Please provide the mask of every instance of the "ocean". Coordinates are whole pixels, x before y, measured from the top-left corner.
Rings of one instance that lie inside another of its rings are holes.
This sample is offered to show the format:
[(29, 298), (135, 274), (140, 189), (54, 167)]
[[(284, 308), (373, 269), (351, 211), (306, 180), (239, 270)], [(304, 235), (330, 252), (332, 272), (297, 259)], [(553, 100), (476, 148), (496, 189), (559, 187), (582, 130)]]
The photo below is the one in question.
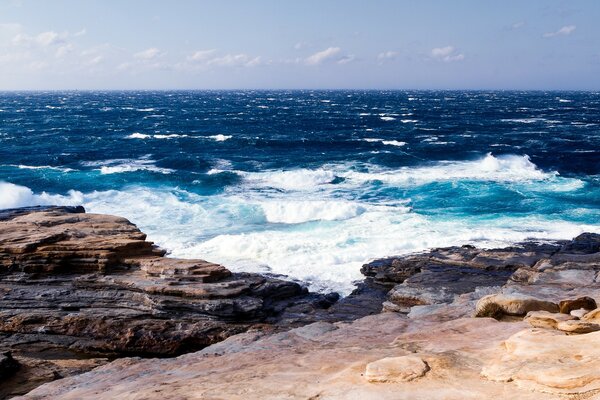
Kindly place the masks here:
[(116, 214), (130, 219), (154, 241), (175, 257), (200, 258), (223, 264), (232, 270), (280, 274), (306, 282), (312, 290), (349, 293), (360, 276), (360, 265), (374, 258), (404, 254), (441, 246), (469, 244), (486, 247), (502, 246), (528, 239), (569, 239), (585, 231), (600, 232), (600, 92), (446, 91), (303, 91), (214, 91), (0, 92), (0, 208), (53, 204), (84, 206), (88, 212)]

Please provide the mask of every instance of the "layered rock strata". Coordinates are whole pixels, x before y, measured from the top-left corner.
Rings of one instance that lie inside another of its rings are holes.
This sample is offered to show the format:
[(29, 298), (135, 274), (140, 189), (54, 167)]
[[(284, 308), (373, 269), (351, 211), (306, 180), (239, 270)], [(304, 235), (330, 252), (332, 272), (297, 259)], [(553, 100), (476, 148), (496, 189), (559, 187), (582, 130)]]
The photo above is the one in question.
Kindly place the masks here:
[[(172, 356), (200, 349), (248, 329), (272, 329), (312, 322), (312, 315), (329, 307), (338, 297), (311, 294), (300, 284), (276, 278), (244, 273), (233, 274), (223, 266), (201, 260), (184, 260), (164, 257), (165, 252), (146, 240), (146, 235), (124, 218), (106, 215), (88, 214), (80, 207), (51, 207), (0, 211), (0, 352), (11, 352), (3, 356), (0, 379), (5, 378), (0, 388), (0, 397), (25, 392), (43, 382), (81, 372), (126, 355), (157, 356)], [(10, 360), (20, 364), (22, 368), (10, 368)]]
[[(26, 395), (23, 399), (164, 399), (417, 399), (600, 399), (600, 357), (597, 350), (600, 321), (600, 235), (584, 234), (571, 241), (549, 242), (529, 242), (503, 249), (480, 249), (470, 246), (435, 249), (426, 253), (377, 260), (362, 267), (366, 278), (352, 295), (327, 308), (320, 308), (300, 302), (282, 308), (277, 317), (269, 316), (266, 320), (316, 322), (286, 330), (251, 329), (197, 351), (173, 358), (147, 359), (136, 357), (118, 359), (85, 373), (42, 385)], [(139, 263), (126, 273), (118, 272), (103, 276), (122, 279), (133, 272), (165, 279), (182, 274), (174, 272), (162, 274)], [(360, 317), (358, 310), (372, 315)]]

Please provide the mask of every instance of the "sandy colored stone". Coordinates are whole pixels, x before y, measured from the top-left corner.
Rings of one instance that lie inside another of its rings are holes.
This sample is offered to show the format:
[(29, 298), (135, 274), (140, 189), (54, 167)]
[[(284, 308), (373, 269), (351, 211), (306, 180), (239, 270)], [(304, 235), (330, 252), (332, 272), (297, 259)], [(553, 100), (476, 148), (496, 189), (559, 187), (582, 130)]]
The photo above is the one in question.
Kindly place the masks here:
[(387, 357), (367, 364), (365, 372), (366, 379), (370, 382), (407, 382), (424, 376), (430, 367), (418, 356), (402, 356), (400, 357)]
[(500, 355), (493, 358), (482, 370), (482, 375), (490, 380), (505, 382), (513, 381), (520, 387), (537, 391), (561, 394), (578, 394), (600, 389), (600, 348), (598, 344), (600, 340), (600, 332), (595, 332), (584, 335), (568, 335), (554, 330), (532, 329), (527, 329), (513, 335), (502, 344), (502, 351)]
[(559, 306), (561, 313), (569, 314), (572, 310), (581, 309), (593, 310), (597, 308), (596, 301), (592, 298), (588, 296), (584, 296), (576, 299), (571, 299), (560, 301)]
[(556, 329), (568, 333), (579, 334), (583, 334), (593, 332), (600, 330), (600, 325), (595, 323), (579, 320), (568, 320), (557, 323)]
[(477, 303), (475, 315), (477, 317), (485, 317), (485, 311), (492, 307), (496, 307), (507, 315), (524, 315), (531, 311), (545, 311), (553, 313), (557, 313), (559, 310), (558, 304), (552, 302), (520, 294), (495, 294), (482, 297)]
[(585, 321), (591, 322), (600, 323), (600, 308), (591, 311), (585, 314), (581, 319)]
[(575, 318), (573, 316), (560, 313), (552, 313), (545, 311), (532, 311), (526, 315), (525, 319), (532, 327), (537, 328), (556, 329), (558, 324), (562, 322), (570, 320)]

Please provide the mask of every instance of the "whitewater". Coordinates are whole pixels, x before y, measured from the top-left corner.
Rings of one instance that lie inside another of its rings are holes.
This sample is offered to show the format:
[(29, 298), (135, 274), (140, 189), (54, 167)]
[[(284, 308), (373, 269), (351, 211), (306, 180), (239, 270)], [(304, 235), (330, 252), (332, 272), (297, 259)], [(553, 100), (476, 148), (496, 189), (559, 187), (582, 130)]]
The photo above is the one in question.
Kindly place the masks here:
[[(446, 92), (241, 92), (163, 92), (2, 94), (0, 100), (3, 122), (0, 134), (0, 209), (38, 205), (83, 205), (88, 212), (113, 214), (127, 217), (173, 257), (200, 258), (224, 264), (232, 270), (276, 274), (307, 283), (313, 290), (349, 293), (360, 278), (360, 265), (374, 258), (424, 251), (433, 247), (468, 244), (489, 247), (503, 246), (529, 239), (568, 239), (582, 232), (600, 232), (599, 134), (594, 122), (600, 114), (600, 96), (592, 93), (561, 93), (571, 102), (559, 102), (555, 93), (453, 92), (453, 101), (443, 105)], [(410, 115), (411, 120), (399, 119), (398, 115)]]

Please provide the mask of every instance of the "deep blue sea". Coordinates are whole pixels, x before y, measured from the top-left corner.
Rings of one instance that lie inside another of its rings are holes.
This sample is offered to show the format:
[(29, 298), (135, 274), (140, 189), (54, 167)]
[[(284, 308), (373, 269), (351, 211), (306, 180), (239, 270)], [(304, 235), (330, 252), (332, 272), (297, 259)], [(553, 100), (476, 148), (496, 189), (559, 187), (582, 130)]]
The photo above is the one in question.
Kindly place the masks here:
[(83, 204), (89, 212), (111, 213), (129, 218), (173, 256), (202, 258), (222, 263), (233, 270), (272, 272), (308, 282), (313, 289), (349, 292), (353, 281), (360, 278), (359, 267), (372, 258), (424, 250), (430, 247), (471, 243), (482, 246), (497, 246), (532, 238), (565, 239), (586, 231), (600, 232), (600, 92), (340, 91), (201, 91), (145, 92), (42, 92), (0, 93), (0, 208), (42, 204)]

